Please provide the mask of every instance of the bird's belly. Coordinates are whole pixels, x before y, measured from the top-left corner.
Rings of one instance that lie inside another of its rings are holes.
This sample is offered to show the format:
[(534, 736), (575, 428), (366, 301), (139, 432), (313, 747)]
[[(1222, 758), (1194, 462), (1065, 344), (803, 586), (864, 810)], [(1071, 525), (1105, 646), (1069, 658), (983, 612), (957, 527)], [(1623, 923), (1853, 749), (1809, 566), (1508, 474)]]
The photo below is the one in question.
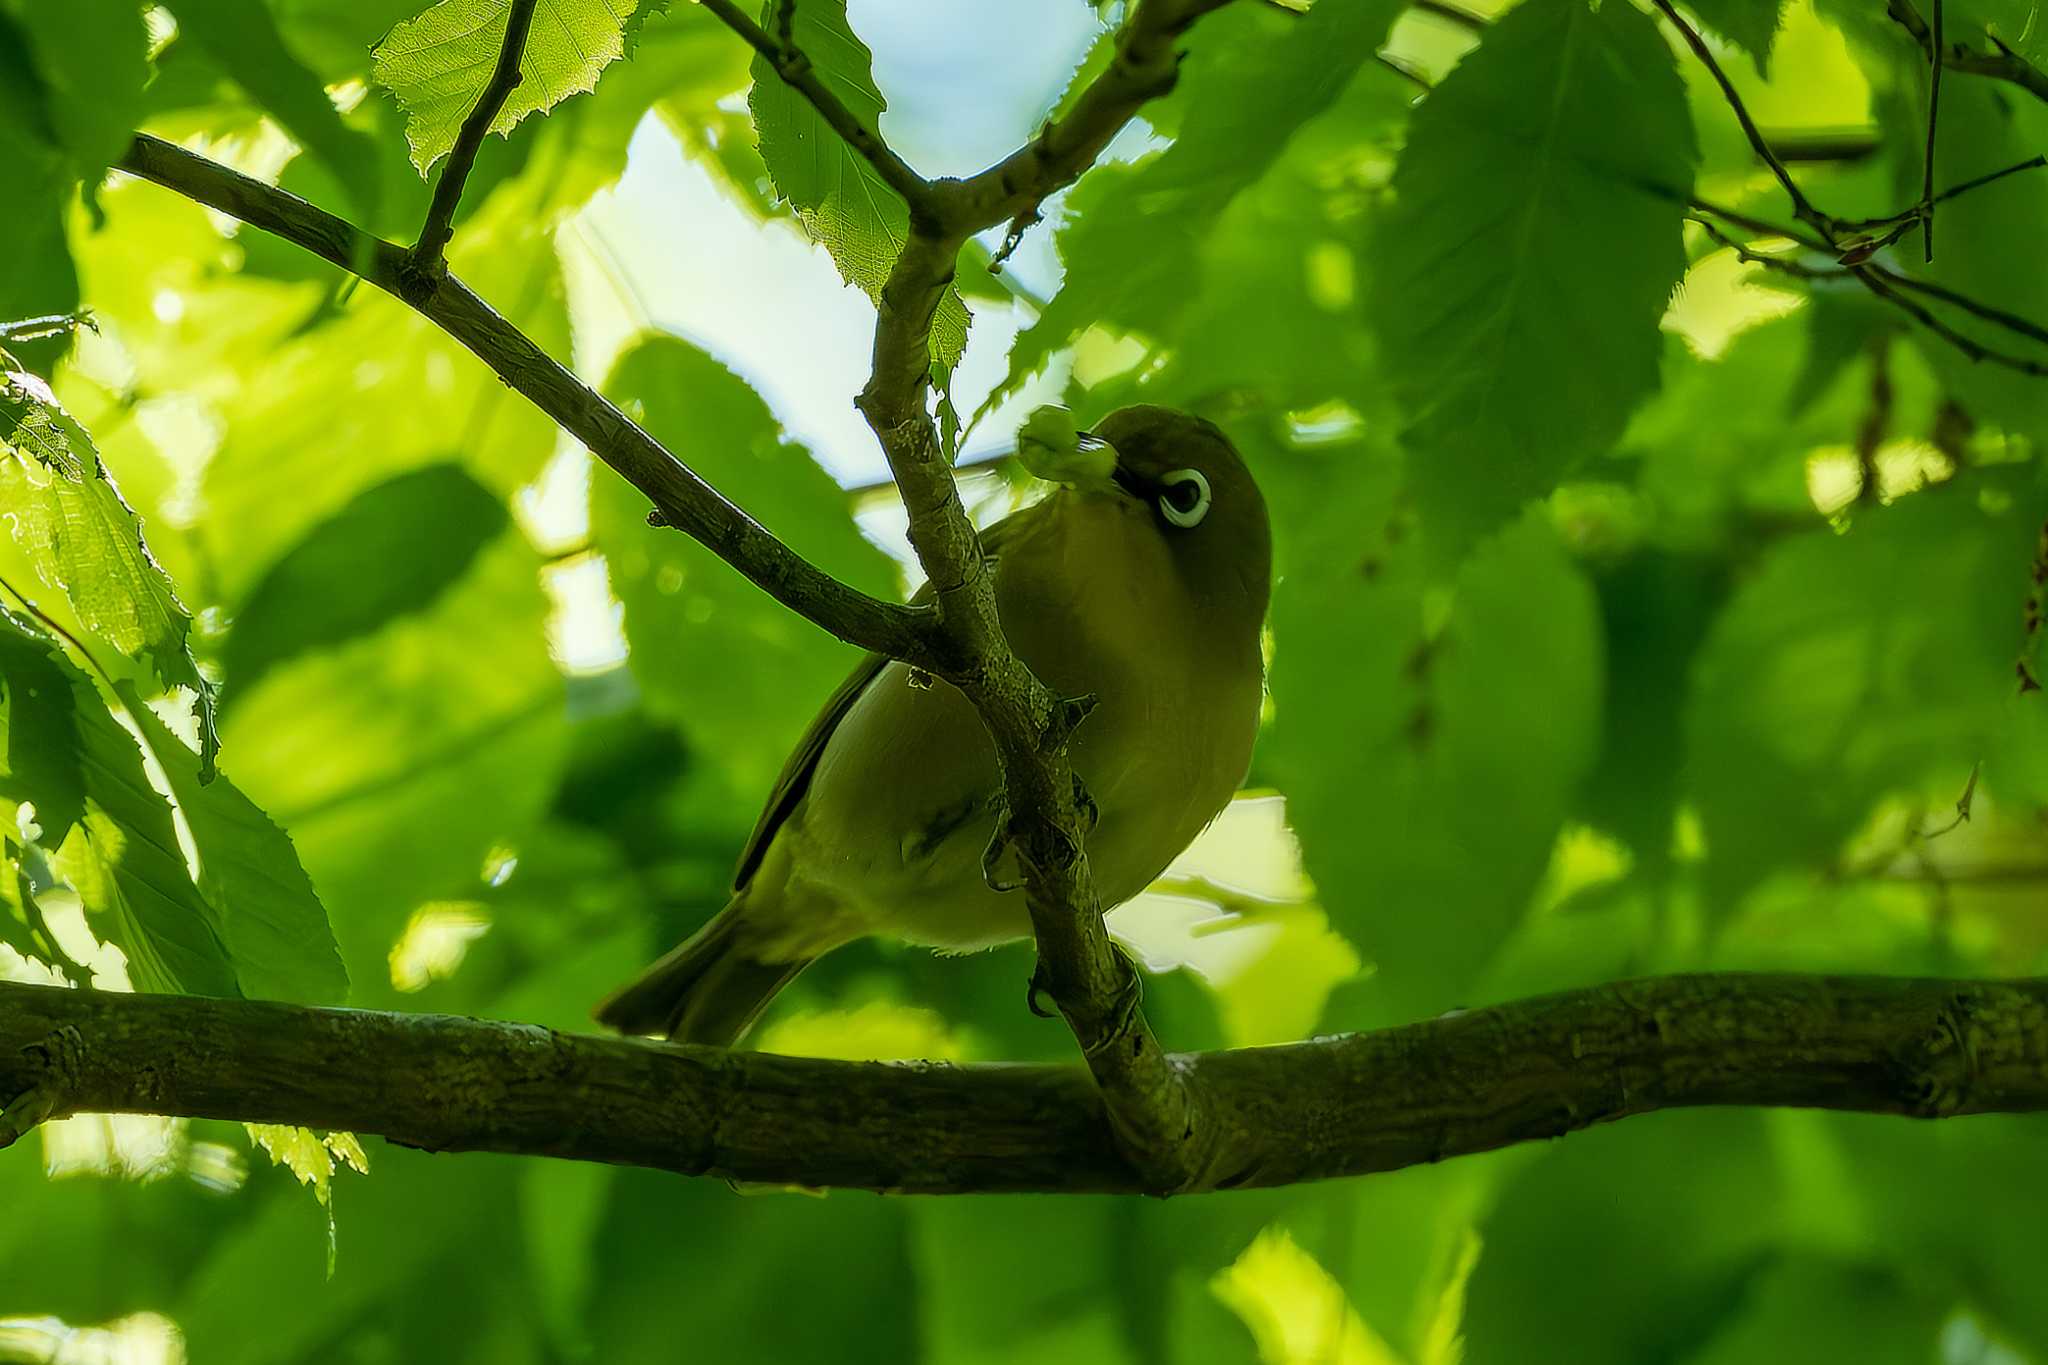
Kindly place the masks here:
[[(802, 809), (782, 835), (788, 883), (784, 899), (837, 941), (878, 930), (945, 951), (973, 951), (1030, 934), (1023, 894), (989, 889), (983, 858), (996, 828), (997, 775), (991, 742), (966, 697), (944, 683), (917, 689), (903, 665), (891, 664), (847, 717), (822, 756)], [(1095, 885), (1105, 909), (1141, 892), (1229, 798), (1241, 776), (1256, 718), (1256, 694), (1242, 717), (1193, 716), (1181, 699), (1155, 692), (1133, 703), (1106, 702), (1083, 726), (1072, 749), (1075, 766), (1099, 813), (1087, 844)], [(1225, 741), (1220, 764), (1211, 749), (1191, 750), (1190, 736), (1218, 737), (1205, 721), (1243, 732), (1242, 746)]]

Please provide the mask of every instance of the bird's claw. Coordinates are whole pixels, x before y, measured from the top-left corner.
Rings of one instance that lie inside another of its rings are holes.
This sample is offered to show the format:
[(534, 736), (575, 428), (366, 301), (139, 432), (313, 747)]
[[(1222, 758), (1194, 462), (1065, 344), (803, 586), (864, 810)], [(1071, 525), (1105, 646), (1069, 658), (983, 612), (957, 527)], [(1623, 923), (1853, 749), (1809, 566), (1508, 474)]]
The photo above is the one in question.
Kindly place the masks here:
[[(1053, 1018), (1057, 1015), (1056, 1001), (1051, 990), (1045, 966), (1041, 960), (1035, 967), (1027, 987), (1027, 1009), (1035, 1016), (1041, 1018)], [(1040, 1003), (1041, 997), (1054, 1003), (1054, 1008), (1048, 1008)]]
[(1072, 779), (1072, 795), (1075, 806), (1080, 818), (1083, 835), (1092, 834), (1100, 822), (1100, 809), (1078, 774), (1073, 774)]

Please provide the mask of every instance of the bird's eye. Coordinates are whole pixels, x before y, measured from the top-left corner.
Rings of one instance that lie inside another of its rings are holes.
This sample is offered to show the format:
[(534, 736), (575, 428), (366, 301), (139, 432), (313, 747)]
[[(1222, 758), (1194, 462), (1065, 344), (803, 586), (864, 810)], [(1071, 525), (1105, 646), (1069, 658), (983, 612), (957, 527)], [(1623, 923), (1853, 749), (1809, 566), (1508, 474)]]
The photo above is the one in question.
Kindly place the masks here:
[(1182, 469), (1170, 472), (1161, 479), (1158, 506), (1166, 520), (1177, 527), (1191, 528), (1204, 521), (1211, 504), (1211, 489), (1206, 477), (1198, 470)]

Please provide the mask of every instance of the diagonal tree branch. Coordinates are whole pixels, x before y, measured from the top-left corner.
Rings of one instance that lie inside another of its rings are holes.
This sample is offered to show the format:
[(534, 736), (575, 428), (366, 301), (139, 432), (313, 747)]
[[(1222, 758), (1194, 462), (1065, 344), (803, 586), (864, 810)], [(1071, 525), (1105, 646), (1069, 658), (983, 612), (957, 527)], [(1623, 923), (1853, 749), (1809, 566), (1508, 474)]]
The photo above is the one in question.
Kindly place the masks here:
[(1697, 30), (1680, 15), (1670, 0), (1650, 0), (1654, 6), (1673, 27), (1720, 87), (1729, 106), (1756, 155), (1764, 162), (1788, 197), (1795, 217), (1831, 244), (1836, 239), (1836, 224), (1830, 216), (1819, 211), (1806, 196), (1752, 118), (1731, 80)]
[(543, 351), (454, 277), (443, 273), (423, 295), (406, 296), (407, 253), (290, 194), (149, 135), (139, 134), (117, 167), (300, 246), (407, 302), (446, 331), (654, 502), (652, 518), (690, 534), (774, 598), (841, 639), (924, 666), (937, 666), (930, 642), (931, 611), (878, 601), (848, 587), (799, 556), (707, 484), (622, 413)]
[(351, 1130), (434, 1151), (492, 1151), (637, 1165), (741, 1181), (938, 1194), (1001, 1191), (1154, 1193), (1277, 1185), (1390, 1170), (1554, 1136), (1639, 1114), (1706, 1105), (1788, 1106), (1928, 1117), (2048, 1110), (2048, 982), (1724, 974), (1623, 982), (1476, 1010), (1373, 1033), (1170, 1059), (1204, 1094), (1218, 1155), (1200, 1183), (1159, 1183), (1128, 1165), (1086, 1074), (1056, 1066), (845, 1063), (563, 1035), (530, 1024), (0, 984), (0, 1147), (42, 1120), (80, 1112), (137, 1112)]
[(453, 232), (453, 222), (468, 175), (497, 115), (522, 80), (520, 65), (538, 0), (513, 0), (496, 67), (460, 129), (434, 190), (425, 222), (407, 261), (406, 279), (413, 292), (424, 294), (445, 270), (443, 254)]

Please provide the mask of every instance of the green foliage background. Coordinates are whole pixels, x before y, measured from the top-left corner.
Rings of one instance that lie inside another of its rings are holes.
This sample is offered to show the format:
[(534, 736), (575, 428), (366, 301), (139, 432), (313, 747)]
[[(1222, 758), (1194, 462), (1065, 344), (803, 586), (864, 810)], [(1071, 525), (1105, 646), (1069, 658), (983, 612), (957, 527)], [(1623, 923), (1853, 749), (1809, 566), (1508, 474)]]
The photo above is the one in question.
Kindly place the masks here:
[[(1739, 260), (1686, 220), (1688, 194), (1774, 221), (1789, 216), (1705, 70), (1629, 0), (1518, 0), (1483, 32), (1384, 0), (1319, 0), (1304, 14), (1241, 0), (1197, 28), (1176, 90), (1047, 216), (1064, 276), (1048, 298), (976, 267), (940, 314), (936, 374), (976, 353), (968, 314), (1021, 321), (1002, 392), (1044, 373), (1085, 420), (1139, 398), (1215, 416), (1253, 462), (1277, 522), (1270, 712), (1251, 782), (1286, 801), (1247, 800), (1120, 930), (1154, 966), (1146, 1007), (1176, 1048), (1267, 1042), (1655, 971), (1713, 968), (1968, 974), (2038, 973), (2048, 950), (2048, 732), (2028, 605), (2047, 509), (2048, 381), (1976, 363), (1845, 279), (1803, 285)], [(577, 1029), (600, 994), (715, 910), (762, 791), (851, 656), (676, 534), (647, 528), (640, 496), (600, 469), (589, 479), (587, 541), (551, 540), (533, 506), (577, 477), (550, 424), (419, 316), (283, 245), (108, 169), (137, 127), (185, 142), (404, 241), (504, 27), (503, 0), (86, 0), (0, 0), (0, 320), (90, 309), (96, 330), (11, 342), (0, 400), (1, 975), (497, 1016)], [(1699, 1112), (1345, 1184), (1181, 1200), (810, 1198), (625, 1170), (365, 1147), (225, 1124), (74, 1118), (0, 1158), (0, 1360), (389, 1361), (779, 1360), (1412, 1362), (2048, 1361), (2048, 1129), (2017, 1119), (1921, 1126), (1796, 1112)], [(522, 91), (477, 165), (449, 256), (458, 275), (806, 556), (870, 592), (906, 587), (883, 509), (838, 487), (740, 373), (679, 336), (633, 338), (615, 359), (567, 302), (563, 226), (622, 173), (635, 127), (658, 118), (739, 205), (811, 231), (852, 287), (874, 291), (905, 207), (696, 6), (541, 0)], [(1844, 218), (1893, 213), (1919, 192), (1926, 63), (1874, 0), (1702, 0), (1691, 9), (1774, 138), (1855, 132), (1863, 154), (1796, 166), (1813, 197)], [(1023, 1010), (1028, 946), (952, 961), (863, 944), (807, 974), (772, 1015), (763, 1045), (846, 1057), (1067, 1058), (1069, 1038)], [(1883, 260), (2031, 319), (2048, 319), (2048, 177), (2020, 174), (1942, 206), (1933, 265), (1911, 232)], [(1951, 73), (1941, 95), (1941, 184), (2048, 151), (2048, 107), (2016, 88)], [(884, 108), (869, 49), (905, 40), (834, 0), (803, 0), (795, 33), (865, 118)], [(2048, 57), (2033, 0), (1949, 0), (1950, 39)], [(620, 613), (623, 664), (567, 668), (574, 584), (599, 573)], [(997, 516), (1024, 490), (977, 474), (973, 502)]]

